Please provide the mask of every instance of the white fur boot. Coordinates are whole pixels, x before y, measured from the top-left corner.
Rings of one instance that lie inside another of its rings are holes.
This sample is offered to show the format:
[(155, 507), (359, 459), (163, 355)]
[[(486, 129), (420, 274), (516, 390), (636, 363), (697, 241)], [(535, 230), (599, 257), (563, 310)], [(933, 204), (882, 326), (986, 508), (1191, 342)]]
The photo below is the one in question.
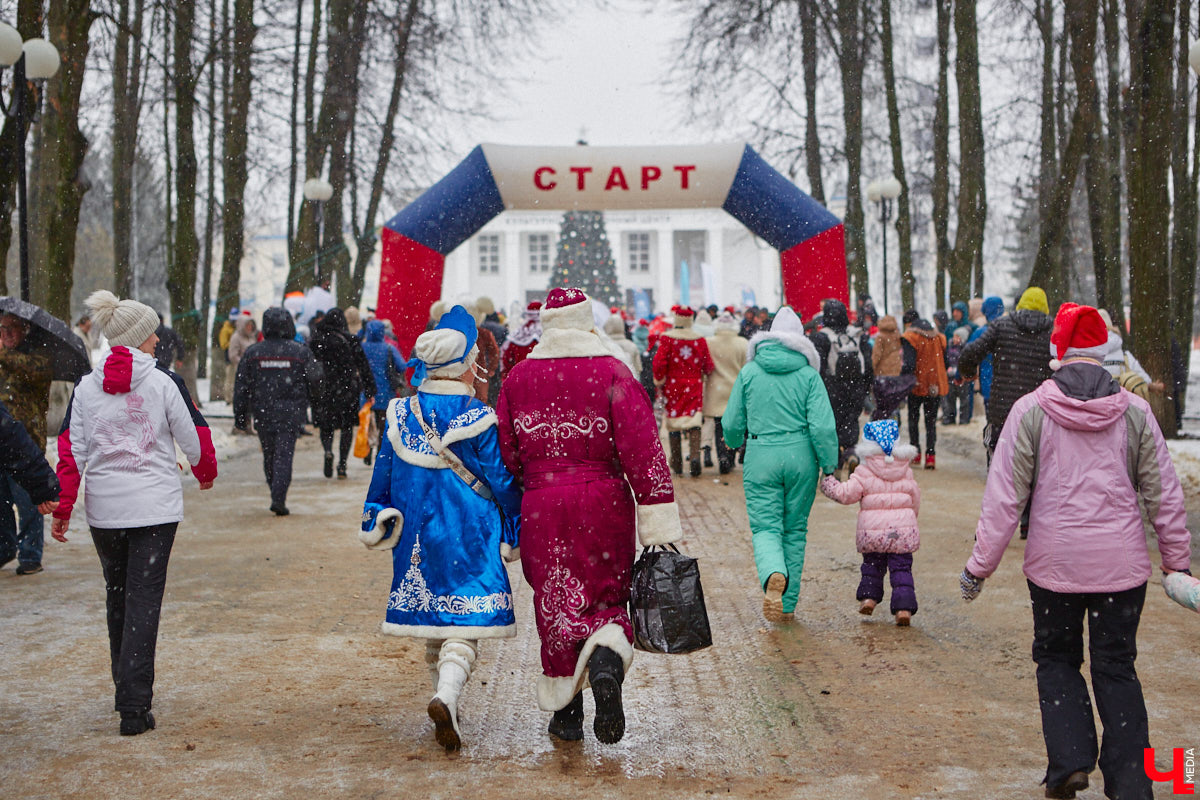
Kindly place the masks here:
[(476, 657), (476, 642), (464, 640), (446, 640), (441, 647), (438, 662), (438, 673), (437, 690), (427, 709), (429, 715), (435, 724), (435, 739), (448, 751), (455, 751), (461, 748), (461, 737), (458, 725), (457, 713), (458, 701), (465, 683), (469, 679)]

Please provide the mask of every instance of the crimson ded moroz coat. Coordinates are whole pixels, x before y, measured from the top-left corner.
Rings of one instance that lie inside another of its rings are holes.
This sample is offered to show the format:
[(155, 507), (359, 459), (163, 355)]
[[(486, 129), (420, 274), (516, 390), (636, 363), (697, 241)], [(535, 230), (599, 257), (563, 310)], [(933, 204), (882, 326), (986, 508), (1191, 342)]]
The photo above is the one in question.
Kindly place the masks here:
[(635, 530), (644, 546), (676, 541), (681, 535), (671, 478), (646, 393), (625, 365), (610, 355), (611, 349), (594, 333), (590, 303), (582, 291), (555, 289), (542, 312), (543, 337), (527, 359), (515, 367), (503, 385), (497, 409), (501, 453), (508, 470), (524, 481), (522, 544), (522, 571), (532, 587), (543, 670), (537, 689), (539, 706), (548, 712), (564, 708), (587, 683), (587, 660), (597, 647), (608, 647), (621, 656), (627, 670), (633, 657), (631, 622), (627, 611), (636, 546)]

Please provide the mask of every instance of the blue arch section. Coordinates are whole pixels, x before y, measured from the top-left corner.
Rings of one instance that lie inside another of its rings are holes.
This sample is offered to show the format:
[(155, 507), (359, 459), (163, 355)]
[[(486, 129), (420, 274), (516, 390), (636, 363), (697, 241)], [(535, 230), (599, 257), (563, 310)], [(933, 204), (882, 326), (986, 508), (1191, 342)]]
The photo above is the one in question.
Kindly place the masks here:
[(504, 204), (481, 146), (477, 146), (459, 165), (385, 224), (384, 226), (443, 255), (447, 255), (505, 209)]
[(733, 217), (781, 252), (841, 224), (838, 218), (772, 167), (747, 144), (737, 173), (723, 207)]

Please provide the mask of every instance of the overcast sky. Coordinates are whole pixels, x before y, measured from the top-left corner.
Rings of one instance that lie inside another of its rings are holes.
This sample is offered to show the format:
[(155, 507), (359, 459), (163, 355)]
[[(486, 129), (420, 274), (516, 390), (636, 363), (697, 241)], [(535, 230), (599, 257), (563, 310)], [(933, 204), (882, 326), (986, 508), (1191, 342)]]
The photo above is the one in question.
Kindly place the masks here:
[(463, 133), (462, 153), (478, 142), (541, 145), (573, 144), (583, 131), (589, 143), (596, 146), (698, 143), (711, 139), (703, 133), (691, 133), (679, 124), (681, 104), (663, 82), (673, 56), (674, 41), (684, 32), (684, 19), (665, 10), (648, 10), (650, 4), (640, 0), (610, 0), (607, 11), (599, 10), (586, 0), (578, 0), (575, 9), (554, 22), (547, 22), (535, 37), (536, 51), (500, 70), (509, 81), (510, 102), (496, 103), (495, 122), (479, 122)]

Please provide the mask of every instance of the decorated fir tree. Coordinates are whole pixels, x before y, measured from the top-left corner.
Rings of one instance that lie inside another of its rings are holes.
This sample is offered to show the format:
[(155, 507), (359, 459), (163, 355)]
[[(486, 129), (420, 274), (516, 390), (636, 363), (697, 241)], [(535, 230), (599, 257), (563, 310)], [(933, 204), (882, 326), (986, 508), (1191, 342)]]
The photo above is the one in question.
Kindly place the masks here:
[(622, 301), (618, 284), (616, 267), (606, 233), (603, 212), (597, 211), (566, 211), (563, 217), (557, 249), (556, 263), (550, 279), (549, 288), (560, 287), (577, 287), (583, 289), (589, 296), (610, 306), (620, 305)]

